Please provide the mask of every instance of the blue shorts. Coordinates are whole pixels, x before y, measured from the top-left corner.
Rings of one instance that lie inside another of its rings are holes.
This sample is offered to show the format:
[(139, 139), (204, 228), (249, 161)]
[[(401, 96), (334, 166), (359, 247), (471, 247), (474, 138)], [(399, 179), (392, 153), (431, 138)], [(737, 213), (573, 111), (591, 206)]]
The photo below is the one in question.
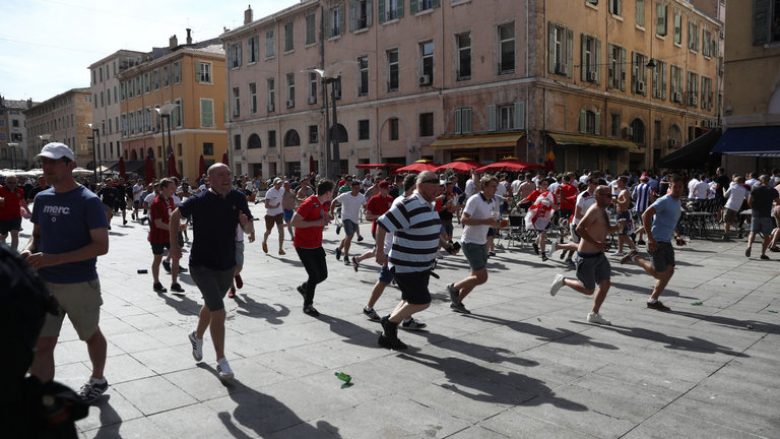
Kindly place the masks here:
[(462, 246), (463, 253), (467, 260), (472, 271), (474, 272), (485, 269), (488, 258), (487, 244), (463, 243)]
[(289, 223), (293, 217), (294, 211), (293, 209), (285, 209), (283, 210), (284, 220), (287, 223)]
[(381, 268), (379, 275), (378, 281), (385, 284), (390, 284), (394, 278), (393, 273), (389, 268), (387, 264), (384, 264)]
[(345, 232), (346, 236), (350, 236), (349, 237), (353, 236), (358, 229), (358, 225), (353, 221), (348, 219), (344, 219), (342, 222), (342, 226)]

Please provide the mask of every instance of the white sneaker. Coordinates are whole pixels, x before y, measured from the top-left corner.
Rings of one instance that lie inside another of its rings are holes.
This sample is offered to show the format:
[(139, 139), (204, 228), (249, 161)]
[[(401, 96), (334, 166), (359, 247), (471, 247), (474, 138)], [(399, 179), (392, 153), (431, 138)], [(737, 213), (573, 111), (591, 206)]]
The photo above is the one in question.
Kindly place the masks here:
[(549, 292), (551, 296), (555, 296), (560, 289), (564, 286), (564, 281), (565, 277), (561, 274), (557, 274), (554, 280), (551, 285), (550, 290)]
[(224, 380), (229, 379), (234, 379), (234, 374), (228, 362), (225, 358), (217, 360), (217, 367), (216, 369), (218, 373), (219, 378)]
[(192, 355), (195, 360), (199, 362), (202, 360), (203, 356), (202, 350), (203, 344), (203, 340), (198, 338), (194, 330), (188, 337), (191, 343), (192, 347)]
[(587, 317), (587, 322), (602, 325), (607, 325), (607, 326), (611, 325), (611, 322), (603, 318), (600, 314), (592, 312), (590, 312)]
[(622, 251), (616, 251), (612, 253), (612, 256), (618, 257), (622, 257), (626, 255), (626, 253)]

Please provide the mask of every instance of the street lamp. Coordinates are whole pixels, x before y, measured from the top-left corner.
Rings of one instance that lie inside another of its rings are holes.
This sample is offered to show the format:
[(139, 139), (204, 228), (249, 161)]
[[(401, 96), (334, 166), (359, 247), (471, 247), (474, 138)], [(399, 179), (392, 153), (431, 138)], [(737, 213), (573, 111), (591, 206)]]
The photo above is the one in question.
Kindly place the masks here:
[[(98, 181), (98, 169), (99, 163), (98, 159), (99, 153), (98, 149), (99, 135), (99, 129), (93, 127), (93, 123), (89, 123), (85, 124), (91, 129), (91, 135), (88, 139), (92, 141), (93, 157), (93, 165), (94, 183), (97, 187)], [(102, 178), (102, 169), (101, 171), (101, 180)]]
[(11, 160), (12, 166), (11, 164), (12, 169), (16, 169), (16, 165), (15, 156), (16, 147), (20, 145), (18, 144), (20, 143), (10, 142), (6, 145), (10, 148), (11, 152)]
[[(171, 152), (173, 152), (171, 134), (171, 116), (172, 112), (176, 109), (177, 105), (175, 104), (169, 103), (162, 106), (156, 106), (155, 111), (160, 115), (161, 121), (165, 121), (167, 118), (167, 126), (168, 148), (171, 148)], [(163, 128), (162, 137), (163, 151), (165, 151), (167, 156), (167, 150), (165, 147), (165, 125), (166, 124), (162, 123), (162, 130)]]

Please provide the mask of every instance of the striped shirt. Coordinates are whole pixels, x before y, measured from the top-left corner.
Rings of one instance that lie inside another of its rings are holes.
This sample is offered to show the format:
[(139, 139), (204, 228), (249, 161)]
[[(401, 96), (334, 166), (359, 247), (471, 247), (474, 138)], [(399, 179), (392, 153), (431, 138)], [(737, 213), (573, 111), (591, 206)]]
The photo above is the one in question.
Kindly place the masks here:
[(650, 184), (646, 183), (640, 183), (633, 189), (632, 197), (635, 202), (636, 212), (640, 215), (645, 211), (650, 204), (650, 199), (653, 193), (653, 188)]
[(430, 203), (425, 200), (420, 193), (415, 193), (401, 202), (393, 205), (388, 212), (377, 219), (377, 224), (394, 235), (392, 246), (388, 256), (389, 266), (399, 273), (405, 273), (426, 271), (430, 269), (439, 247), (439, 237), (441, 229), (441, 222), (438, 214)]

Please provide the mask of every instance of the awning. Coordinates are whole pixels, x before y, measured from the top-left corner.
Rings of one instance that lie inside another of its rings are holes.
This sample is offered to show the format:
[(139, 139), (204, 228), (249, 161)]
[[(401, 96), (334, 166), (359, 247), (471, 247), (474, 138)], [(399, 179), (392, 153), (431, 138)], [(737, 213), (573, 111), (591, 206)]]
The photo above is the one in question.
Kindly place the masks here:
[(780, 157), (780, 126), (757, 126), (755, 127), (745, 127), (731, 128), (727, 129), (713, 149), (712, 153), (720, 153), (730, 155), (767, 157)]
[(500, 133), (480, 134), (450, 135), (444, 135), (437, 138), (431, 145), (432, 147), (443, 150), (448, 149), (485, 148), (504, 147), (512, 147), (516, 146), (517, 142), (527, 134), (523, 131), (509, 133), (505, 132)]
[(667, 168), (684, 169), (703, 169), (705, 164), (710, 156), (710, 152), (721, 137), (722, 131), (719, 127), (708, 131), (687, 144), (660, 159), (658, 166)]
[[(125, 167), (126, 173), (139, 173), (143, 169), (144, 165), (144, 160), (129, 160), (125, 162)], [(119, 161), (115, 165), (110, 167), (111, 170), (116, 170), (118, 173), (118, 167)]]
[(584, 135), (547, 132), (547, 134), (558, 146), (600, 146), (610, 148), (622, 148), (627, 150), (630, 152), (639, 152), (638, 147), (634, 142), (616, 139), (604, 138), (604, 137)]

